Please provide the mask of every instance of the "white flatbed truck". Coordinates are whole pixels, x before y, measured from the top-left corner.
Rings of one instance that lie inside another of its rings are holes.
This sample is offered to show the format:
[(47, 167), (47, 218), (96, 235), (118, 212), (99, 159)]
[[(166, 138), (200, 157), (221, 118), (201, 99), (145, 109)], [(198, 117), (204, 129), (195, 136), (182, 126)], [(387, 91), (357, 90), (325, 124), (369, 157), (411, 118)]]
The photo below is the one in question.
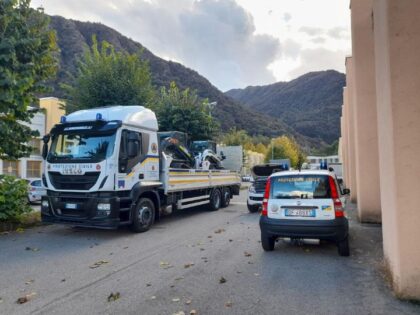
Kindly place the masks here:
[(146, 232), (170, 205), (174, 211), (207, 204), (210, 210), (217, 210), (221, 207), (227, 207), (233, 195), (238, 195), (240, 190), (240, 178), (237, 173), (226, 170), (186, 169), (170, 168), (172, 157), (159, 150), (158, 124), (154, 112), (141, 106), (113, 106), (79, 111), (62, 117), (61, 123), (54, 126), (48, 136), (44, 137), (43, 156), (45, 160), (42, 180), (47, 192), (41, 203), (41, 216), (43, 222), (102, 228), (116, 228), (122, 225), (130, 225), (134, 232)]

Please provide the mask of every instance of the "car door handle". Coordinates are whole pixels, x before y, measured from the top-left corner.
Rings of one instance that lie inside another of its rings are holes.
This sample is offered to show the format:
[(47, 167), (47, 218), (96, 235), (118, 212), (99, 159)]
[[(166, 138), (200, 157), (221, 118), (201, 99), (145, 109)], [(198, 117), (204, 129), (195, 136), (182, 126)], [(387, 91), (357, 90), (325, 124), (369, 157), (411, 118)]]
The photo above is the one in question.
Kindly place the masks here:
[(140, 173), (142, 174), (139, 174), (139, 179), (144, 179), (144, 174)]

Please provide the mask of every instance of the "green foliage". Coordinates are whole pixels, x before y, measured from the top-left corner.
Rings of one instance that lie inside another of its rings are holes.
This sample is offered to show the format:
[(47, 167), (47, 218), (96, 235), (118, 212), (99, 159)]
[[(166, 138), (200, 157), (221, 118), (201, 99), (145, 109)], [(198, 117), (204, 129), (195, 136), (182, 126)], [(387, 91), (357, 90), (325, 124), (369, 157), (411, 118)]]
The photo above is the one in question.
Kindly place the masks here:
[(28, 191), (28, 185), (26, 181), (12, 176), (4, 175), (0, 180), (0, 221), (18, 222), (21, 216), (26, 213), (30, 212), (32, 210), (28, 203), (27, 195)]
[(29, 122), (33, 116), (33, 112), (28, 111), (28, 106), (38, 102), (37, 94), (47, 91), (44, 81), (53, 76), (57, 69), (57, 59), (55, 55), (57, 51), (55, 32), (49, 29), (49, 20), (42, 10), (30, 8), (30, 0), (1, 0), (0, 5), (0, 158), (16, 159), (30, 154), (31, 148), (27, 143), (30, 138), (37, 135), (28, 127), (18, 122)]
[(244, 145), (247, 143), (251, 143), (251, 138), (245, 130), (237, 130), (236, 128), (232, 128), (229, 132), (223, 135), (220, 141), (224, 144), (228, 146), (235, 146)]
[(312, 150), (312, 154), (315, 155), (323, 156), (336, 155), (338, 154), (338, 147), (339, 141), (337, 140), (335, 140), (332, 144), (327, 146), (324, 148), (316, 150)]
[(201, 101), (195, 92), (188, 89), (180, 91), (175, 82), (171, 82), (169, 89), (162, 87), (157, 102), (150, 107), (156, 112), (159, 124), (160, 131), (171, 131), (175, 130), (184, 132), (188, 134), (191, 140), (203, 140), (212, 139), (218, 130), (218, 126), (211, 115), (207, 100)]
[(290, 159), (291, 167), (298, 168), (305, 160), (305, 156), (300, 147), (295, 140), (290, 138), (286, 136), (282, 136), (277, 138), (273, 139), (266, 152), (265, 161), (267, 162), (272, 159)]
[(266, 144), (270, 142), (269, 138), (260, 135), (256, 136), (249, 136), (245, 130), (238, 130), (234, 128), (227, 133), (222, 136), (219, 141), (224, 144), (230, 146), (235, 146), (242, 145), (244, 150), (246, 150), (265, 154), (267, 150)]
[(84, 55), (78, 62), (78, 71), (71, 85), (62, 85), (67, 92), (66, 109), (67, 113), (81, 109), (85, 109), (113, 105), (137, 105), (148, 106), (154, 96), (154, 92), (151, 82), (151, 77), (148, 62), (141, 59), (141, 52), (130, 54), (126, 52), (116, 52), (113, 46), (106, 41), (102, 41), (99, 48), (96, 37), (93, 37), (93, 43), (90, 49), (85, 49)]

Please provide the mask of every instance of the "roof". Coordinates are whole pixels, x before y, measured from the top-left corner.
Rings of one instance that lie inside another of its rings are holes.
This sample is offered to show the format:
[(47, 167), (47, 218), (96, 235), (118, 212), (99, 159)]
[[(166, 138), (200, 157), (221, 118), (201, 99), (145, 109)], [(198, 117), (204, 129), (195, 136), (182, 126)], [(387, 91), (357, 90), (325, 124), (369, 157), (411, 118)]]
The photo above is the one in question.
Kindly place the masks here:
[(158, 131), (158, 125), (156, 117), (154, 112), (149, 109), (142, 106), (132, 105), (127, 106), (123, 106), (119, 105), (119, 106), (102, 107), (96, 108), (77, 111), (66, 116), (66, 122), (93, 121), (97, 119), (97, 114), (101, 114), (103, 120), (108, 121), (117, 120), (122, 121), (123, 124), (128, 125), (149, 129), (154, 131)]
[(299, 171), (297, 170), (293, 170), (291, 171), (283, 171), (274, 173), (270, 176), (280, 176), (299, 175), (329, 175), (333, 174), (329, 171), (327, 170), (303, 170)]

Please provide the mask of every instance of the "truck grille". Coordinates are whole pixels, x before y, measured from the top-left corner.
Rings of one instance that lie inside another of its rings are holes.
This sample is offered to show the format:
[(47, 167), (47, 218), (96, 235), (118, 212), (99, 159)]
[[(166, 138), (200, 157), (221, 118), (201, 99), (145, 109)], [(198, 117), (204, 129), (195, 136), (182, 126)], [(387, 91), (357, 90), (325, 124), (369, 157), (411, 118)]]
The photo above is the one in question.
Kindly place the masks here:
[(255, 187), (256, 192), (259, 193), (264, 193), (265, 189), (266, 183), (267, 180), (265, 179), (263, 180), (259, 180), (255, 181), (254, 185)]
[(94, 186), (98, 179), (100, 172), (87, 172), (83, 175), (62, 175), (58, 172), (49, 172), (49, 177), (52, 184), (56, 189), (75, 190), (88, 190)]

